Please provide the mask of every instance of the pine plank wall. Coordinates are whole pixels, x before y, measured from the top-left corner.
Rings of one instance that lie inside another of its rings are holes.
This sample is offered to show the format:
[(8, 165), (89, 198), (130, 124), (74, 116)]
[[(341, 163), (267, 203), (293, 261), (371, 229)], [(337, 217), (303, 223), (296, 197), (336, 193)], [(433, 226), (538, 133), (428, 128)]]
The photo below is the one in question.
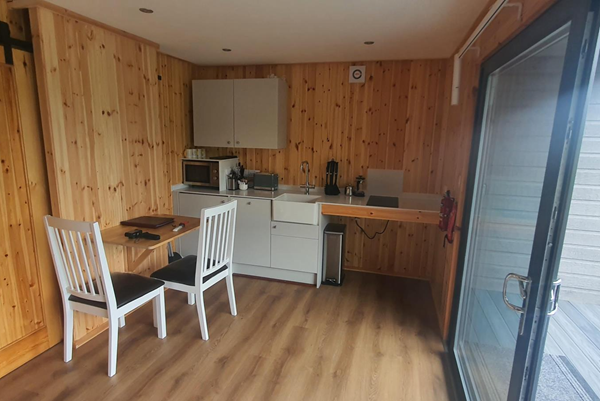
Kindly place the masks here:
[[(122, 219), (142, 214), (171, 211), (171, 185), (181, 182), (180, 161), (184, 150), (192, 145), (191, 80), (198, 79), (266, 77), (272, 74), (285, 78), (290, 87), (289, 144), (285, 150), (211, 149), (211, 155), (235, 153), (247, 168), (279, 173), (282, 184), (299, 185), (303, 180), (299, 168), (302, 159), (311, 163), (311, 181), (323, 186), (325, 164), (331, 157), (340, 161), (340, 185), (352, 183), (358, 174), (366, 175), (368, 167), (405, 170), (405, 191), (441, 194), (449, 188), (462, 204), (478, 79), (479, 65), (483, 59), (525, 26), (554, 0), (523, 0), (523, 19), (519, 21), (512, 6), (502, 12), (478, 43), (480, 53), (470, 52), (463, 66), (460, 107), (450, 107), (451, 60), (377, 61), (361, 63), (367, 65), (367, 83), (360, 85), (348, 85), (348, 63), (330, 63), (260, 66), (212, 67), (199, 66), (162, 54), (151, 44), (77, 18), (71, 14), (38, 7), (30, 9), (46, 156), (52, 212), (63, 217), (100, 221), (103, 227), (114, 225)], [(442, 248), (442, 235), (435, 226), (391, 223), (386, 233), (372, 242), (359, 233), (352, 219), (343, 219), (349, 229), (346, 263), (348, 267), (377, 273), (429, 280), (442, 329), (447, 334), (460, 234), (454, 244)], [(102, 320), (89, 317), (76, 322), (76, 337), (79, 345), (103, 329)], [(108, 246), (113, 270), (124, 271), (133, 254)], [(29, 35), (24, 23), (27, 17), (10, 15), (11, 29), (25, 39)], [(380, 231), (386, 222), (359, 220), (368, 232)], [(147, 272), (160, 267), (167, 261), (163, 252), (148, 262)], [(5, 0), (0, 0), (0, 11), (7, 9)]]
[[(366, 65), (367, 79), (365, 84), (348, 84), (350, 63), (335, 63), (226, 67), (200, 67), (160, 54), (159, 61), (160, 82), (164, 129), (168, 131), (170, 176), (172, 183), (181, 183), (180, 160), (186, 147), (192, 146), (190, 77), (194, 79), (259, 78), (274, 75), (285, 78), (289, 86), (289, 120), (288, 146), (281, 150), (208, 148), (209, 155), (236, 154), (247, 168), (278, 173), (281, 184), (299, 185), (306, 180), (299, 168), (302, 160), (309, 160), (311, 168), (310, 182), (324, 187), (326, 163), (333, 158), (340, 163), (340, 186), (354, 183), (356, 175), (367, 175), (368, 168), (405, 170), (405, 192), (442, 193), (441, 176), (444, 146), (443, 122), (449, 107), (449, 70), (447, 60), (392, 61), (357, 63)], [(386, 233), (371, 241), (361, 233), (352, 219), (343, 219), (348, 228), (346, 266), (354, 269), (429, 280), (434, 270), (430, 245), (440, 233), (435, 226), (410, 223), (390, 223)], [(362, 220), (358, 222), (370, 233), (383, 230), (386, 221)]]

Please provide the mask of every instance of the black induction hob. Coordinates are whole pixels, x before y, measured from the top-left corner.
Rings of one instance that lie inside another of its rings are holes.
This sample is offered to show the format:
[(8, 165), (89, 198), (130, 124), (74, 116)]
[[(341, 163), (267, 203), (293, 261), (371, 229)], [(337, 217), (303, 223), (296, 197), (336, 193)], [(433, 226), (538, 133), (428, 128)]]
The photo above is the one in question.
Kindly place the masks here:
[(368, 197), (367, 206), (383, 207), (394, 208), (399, 208), (399, 202), (398, 197), (378, 196), (372, 196), (374, 195)]

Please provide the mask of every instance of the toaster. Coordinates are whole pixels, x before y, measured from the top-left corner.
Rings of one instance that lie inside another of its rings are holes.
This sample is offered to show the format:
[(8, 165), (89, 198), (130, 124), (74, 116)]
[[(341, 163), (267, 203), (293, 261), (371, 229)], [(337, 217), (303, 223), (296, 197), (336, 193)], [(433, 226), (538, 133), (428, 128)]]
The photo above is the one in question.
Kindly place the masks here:
[(268, 173), (256, 173), (254, 176), (254, 189), (259, 190), (276, 191), (278, 188), (278, 174)]

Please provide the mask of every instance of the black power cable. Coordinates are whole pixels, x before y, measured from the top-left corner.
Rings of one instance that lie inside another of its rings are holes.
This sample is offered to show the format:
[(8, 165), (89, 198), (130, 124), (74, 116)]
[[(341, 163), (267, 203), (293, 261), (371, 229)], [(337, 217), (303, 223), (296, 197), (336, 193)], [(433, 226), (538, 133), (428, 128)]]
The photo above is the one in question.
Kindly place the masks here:
[(388, 227), (390, 221), (388, 220), (384, 228), (381, 232), (376, 232), (372, 235), (374, 236), (369, 236), (366, 232), (363, 227), (362, 228), (358, 222), (358, 219), (355, 218), (355, 223), (357, 226), (368, 239), (373, 240), (377, 235), (381, 235), (385, 233)]

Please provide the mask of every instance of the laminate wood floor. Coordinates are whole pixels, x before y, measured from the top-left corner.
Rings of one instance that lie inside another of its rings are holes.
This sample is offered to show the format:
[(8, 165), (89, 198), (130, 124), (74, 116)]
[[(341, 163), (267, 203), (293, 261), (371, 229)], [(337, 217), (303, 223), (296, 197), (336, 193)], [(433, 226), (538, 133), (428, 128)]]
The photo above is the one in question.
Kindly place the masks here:
[(128, 316), (126, 326), (120, 330), (117, 375), (111, 379), (107, 375), (107, 332), (103, 333), (74, 352), (73, 360), (67, 364), (62, 361), (63, 348), (60, 344), (0, 380), (0, 400), (244, 400), (450, 400), (450, 381), (445, 372), (446, 357), (436, 322), (429, 286), (426, 282), (349, 272), (342, 288), (324, 286), (320, 288), (236, 276), (234, 280), (239, 314), (236, 318), (230, 315), (224, 280), (206, 292), (207, 313), (210, 341), (204, 342), (201, 338), (195, 306), (188, 306), (185, 294), (171, 291), (166, 294), (168, 336), (163, 340), (158, 339), (152, 323), (151, 303)]

